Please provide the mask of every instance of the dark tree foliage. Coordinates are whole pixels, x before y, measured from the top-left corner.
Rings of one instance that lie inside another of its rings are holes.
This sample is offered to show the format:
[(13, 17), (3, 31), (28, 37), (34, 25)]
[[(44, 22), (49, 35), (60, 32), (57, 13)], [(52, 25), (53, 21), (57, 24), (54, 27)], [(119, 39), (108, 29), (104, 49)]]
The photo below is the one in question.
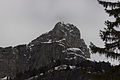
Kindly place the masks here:
[(100, 30), (100, 36), (101, 38), (104, 42), (104, 48), (97, 47), (97, 46), (92, 43), (90, 43), (90, 46), (92, 53), (97, 53), (104, 54), (108, 57), (114, 58), (115, 59), (119, 59), (120, 55), (120, 4), (119, 0), (118, 2), (111, 2), (98, 0), (99, 4), (103, 5), (103, 7), (104, 7), (107, 14), (109, 14), (109, 17), (113, 16), (115, 19), (115, 21), (111, 21), (109, 20), (105, 21), (106, 28), (103, 29), (105, 30)]

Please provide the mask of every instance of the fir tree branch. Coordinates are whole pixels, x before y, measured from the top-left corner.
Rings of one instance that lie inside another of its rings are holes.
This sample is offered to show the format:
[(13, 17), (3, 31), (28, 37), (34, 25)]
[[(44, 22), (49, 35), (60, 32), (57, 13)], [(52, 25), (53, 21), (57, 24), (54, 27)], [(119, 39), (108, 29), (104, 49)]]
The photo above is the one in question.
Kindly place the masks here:
[(90, 43), (90, 46), (89, 46), (93, 54), (94, 53), (105, 54), (106, 57), (110, 57), (116, 59), (119, 57), (120, 57), (120, 54), (118, 53), (116, 53), (112, 51), (110, 51), (105, 48), (101, 48), (97, 47), (92, 43)]
[(105, 9), (106, 13), (110, 14), (108, 15), (110, 16), (114, 16), (115, 18), (119, 17), (120, 13), (120, 8), (116, 8), (114, 9)]
[(99, 4), (103, 5), (105, 8), (110, 7), (115, 8), (116, 7), (120, 7), (120, 2), (110, 2), (98, 0)]

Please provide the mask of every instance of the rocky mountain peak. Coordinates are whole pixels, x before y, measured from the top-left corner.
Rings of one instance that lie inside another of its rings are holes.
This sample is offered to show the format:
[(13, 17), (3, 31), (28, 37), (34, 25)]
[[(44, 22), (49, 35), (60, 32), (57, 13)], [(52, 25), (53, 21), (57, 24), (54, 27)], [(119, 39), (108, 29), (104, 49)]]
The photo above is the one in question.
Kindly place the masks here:
[[(62, 64), (70, 65), (74, 65), (73, 66), (85, 60), (90, 57), (89, 48), (88, 50), (87, 46), (84, 41), (80, 36), (80, 32), (78, 28), (77, 27), (73, 25), (68, 23), (67, 24), (61, 23), (63, 22), (58, 22), (52, 30), (47, 33), (43, 34), (29, 43), (30, 44), (20, 45), (13, 47), (0, 48), (0, 78), (7, 76), (12, 77), (10, 78), (15, 78), (16, 74), (20, 73), (24, 73), (26, 71), (32, 71), (40, 69), (44, 72), (49, 69), (52, 68), (53, 68)], [(42, 69), (45, 68), (45, 71)], [(30, 76), (32, 75), (27, 75)], [(23, 80), (22, 78), (21, 80)]]
[(90, 57), (89, 48), (88, 50), (87, 46), (84, 41), (81, 37), (80, 32), (78, 28), (72, 24), (68, 23), (66, 24), (62, 22), (58, 22), (52, 30), (44, 34), (43, 34), (29, 43), (29, 45), (33, 45), (31, 46), (36, 45), (43, 43), (49, 43), (58, 42), (63, 45), (64, 45), (65, 48), (79, 48), (85, 53), (86, 57)]
[(53, 30), (54, 31), (55, 31), (56, 36), (58, 34), (58, 36), (61, 36), (59, 34), (62, 33), (63, 33), (64, 36), (68, 36), (69, 34), (74, 37), (75, 36), (77, 35), (78, 38), (80, 38), (80, 32), (78, 28), (72, 24), (66, 23), (68, 24), (64, 24), (63, 22), (58, 22), (55, 26)]

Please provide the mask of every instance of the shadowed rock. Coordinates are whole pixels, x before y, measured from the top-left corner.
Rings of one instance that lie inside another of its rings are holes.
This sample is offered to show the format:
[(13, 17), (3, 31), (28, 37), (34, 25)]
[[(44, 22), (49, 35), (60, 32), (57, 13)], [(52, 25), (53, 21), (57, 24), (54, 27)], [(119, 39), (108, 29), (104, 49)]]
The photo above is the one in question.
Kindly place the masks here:
[(84, 41), (81, 37), (80, 32), (77, 28), (77, 27), (71, 24), (65, 24), (60, 22), (55, 25), (54, 29), (53, 29), (47, 33), (43, 34), (29, 43), (30, 44), (20, 45), (13, 47), (0, 48), (0, 76), (1, 78), (7, 76), (11, 76), (9, 77), (13, 78), (15, 77), (17, 73), (23, 73), (26, 71), (31, 70), (38, 69), (42, 67), (47, 66), (53, 63), (54, 63), (59, 60), (62, 64), (73, 65), (74, 65), (84, 60), (89, 57), (90, 57), (89, 49), (87, 47)]
[(84, 41), (81, 37), (79, 29), (75, 26), (71, 24), (67, 23), (69, 24), (65, 24), (61, 22), (58, 22), (55, 26), (53, 30), (49, 31), (49, 32), (42, 35), (37, 38), (30, 43), (29, 45), (33, 45), (43, 43), (44, 43), (59, 42), (67, 48), (80, 48), (84, 53), (87, 58), (90, 58), (89, 48), (88, 50), (87, 46)]

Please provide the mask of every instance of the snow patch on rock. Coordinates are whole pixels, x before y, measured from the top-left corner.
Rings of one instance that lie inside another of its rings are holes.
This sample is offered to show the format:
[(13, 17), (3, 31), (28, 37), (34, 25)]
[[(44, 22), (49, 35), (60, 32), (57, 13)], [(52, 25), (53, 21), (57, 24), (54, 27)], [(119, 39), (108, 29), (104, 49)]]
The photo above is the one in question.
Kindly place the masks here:
[(70, 51), (74, 51), (73, 52), (79, 51), (83, 54), (85, 53), (80, 50), (82, 49), (76, 48), (69, 48), (66, 50)]
[(6, 76), (6, 77), (0, 79), (1, 80), (7, 80), (9, 77)]

